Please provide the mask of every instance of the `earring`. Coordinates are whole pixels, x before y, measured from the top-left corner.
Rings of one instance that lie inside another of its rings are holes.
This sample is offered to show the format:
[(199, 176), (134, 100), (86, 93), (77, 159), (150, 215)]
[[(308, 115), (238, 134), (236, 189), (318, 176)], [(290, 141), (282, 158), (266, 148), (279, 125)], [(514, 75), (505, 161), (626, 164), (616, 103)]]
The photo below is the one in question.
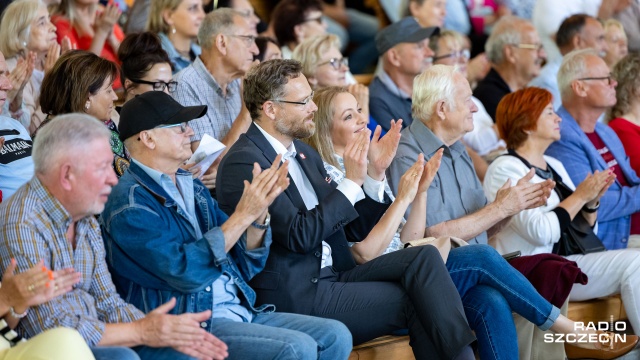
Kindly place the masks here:
[(23, 47), (26, 47), (27, 46), (27, 42), (25, 41), (22, 42)]
[(89, 110), (91, 102), (90, 104), (90, 101), (88, 101), (85, 103), (84, 110), (85, 108), (85, 112)]
[(176, 33), (176, 28), (173, 26), (171, 26), (171, 33), (174, 34)]

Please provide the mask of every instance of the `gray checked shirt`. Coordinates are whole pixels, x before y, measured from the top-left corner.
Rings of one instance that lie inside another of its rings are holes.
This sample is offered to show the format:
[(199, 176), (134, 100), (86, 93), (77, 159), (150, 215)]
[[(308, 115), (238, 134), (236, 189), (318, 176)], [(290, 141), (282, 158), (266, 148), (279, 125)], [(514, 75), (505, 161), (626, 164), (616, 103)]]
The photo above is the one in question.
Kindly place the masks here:
[[(477, 211), (487, 205), (487, 200), (480, 182), (475, 172), (472, 161), (463, 144), (458, 140), (448, 148), (422, 121), (416, 120), (407, 128), (402, 131), (399, 145), (396, 156), (387, 171), (387, 178), (392, 189), (397, 195), (398, 185), (401, 177), (415, 162), (419, 154), (423, 153), (426, 160), (430, 159), (438, 149), (444, 148), (444, 152), (441, 165), (435, 177), (428, 190), (427, 209), (427, 226), (433, 226), (443, 222), (460, 218)], [(485, 231), (467, 242), (486, 244), (488, 239)]]
[(229, 84), (226, 90), (226, 96), (223, 95), (222, 89), (206, 68), (199, 56), (192, 64), (176, 74), (174, 78), (178, 83), (177, 89), (173, 94), (174, 99), (184, 106), (207, 105), (208, 109), (204, 117), (188, 122), (196, 134), (191, 138), (192, 142), (201, 140), (204, 134), (208, 134), (216, 139), (221, 141), (229, 131), (234, 121), (241, 111), (240, 79), (236, 79)]

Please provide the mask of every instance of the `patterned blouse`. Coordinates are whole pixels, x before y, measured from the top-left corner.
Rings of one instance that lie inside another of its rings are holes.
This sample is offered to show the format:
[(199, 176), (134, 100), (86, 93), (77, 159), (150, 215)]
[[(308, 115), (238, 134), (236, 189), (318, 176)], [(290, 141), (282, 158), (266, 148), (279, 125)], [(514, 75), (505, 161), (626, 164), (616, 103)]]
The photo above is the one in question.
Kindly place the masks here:
[(128, 151), (119, 137), (119, 132), (115, 123), (111, 120), (106, 120), (108, 121), (104, 122), (107, 127), (111, 132), (110, 144), (114, 155), (113, 167), (118, 178), (120, 178), (128, 168), (130, 164), (131, 157)]
[[(325, 162), (324, 163), (324, 167), (328, 174), (336, 183), (340, 184), (345, 177), (344, 171), (345, 173), (344, 161), (342, 157), (336, 154), (335, 153), (335, 157), (341, 169), (339, 169)], [(404, 248), (404, 244), (402, 242), (400, 238), (400, 234), (404, 225), (407, 221), (403, 218), (399, 227), (390, 243), (387, 247), (383, 253), (384, 254), (390, 253)], [(390, 197), (392, 201), (396, 199), (395, 198), (385, 178), (385, 193)], [(354, 242), (350, 242), (349, 245), (352, 246), (356, 243)]]

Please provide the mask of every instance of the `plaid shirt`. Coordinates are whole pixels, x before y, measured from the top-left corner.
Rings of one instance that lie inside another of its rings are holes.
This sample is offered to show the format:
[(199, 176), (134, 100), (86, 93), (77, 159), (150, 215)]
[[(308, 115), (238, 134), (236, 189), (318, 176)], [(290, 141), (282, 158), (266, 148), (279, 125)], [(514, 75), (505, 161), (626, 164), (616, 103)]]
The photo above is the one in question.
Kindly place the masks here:
[(0, 205), (0, 265), (2, 270), (8, 266), (12, 257), (17, 260), (18, 272), (22, 272), (34, 266), (40, 259), (44, 259), (45, 266), (53, 270), (58, 270), (71, 267), (82, 274), (81, 281), (71, 291), (44, 304), (30, 308), (27, 317), (21, 321), (18, 329), (23, 335), (34, 336), (45, 330), (57, 327), (67, 327), (77, 329), (89, 346), (94, 346), (101, 340), (106, 323), (130, 322), (141, 318), (145, 315), (132, 305), (126, 303), (117, 293), (105, 261), (105, 251), (98, 223), (92, 215), (77, 222), (75, 232), (76, 246), (75, 251), (65, 237), (72, 220), (69, 214), (58, 200), (52, 196), (35, 176), (5, 202)]
[(224, 138), (229, 131), (234, 121), (240, 113), (241, 107), (240, 79), (234, 80), (228, 84), (225, 97), (223, 94), (222, 89), (206, 68), (199, 56), (192, 64), (174, 76), (178, 84), (177, 90), (172, 94), (175, 100), (184, 106), (208, 105), (207, 113), (202, 117), (188, 122), (196, 134), (191, 138), (192, 142), (201, 140), (205, 133), (220, 141)]

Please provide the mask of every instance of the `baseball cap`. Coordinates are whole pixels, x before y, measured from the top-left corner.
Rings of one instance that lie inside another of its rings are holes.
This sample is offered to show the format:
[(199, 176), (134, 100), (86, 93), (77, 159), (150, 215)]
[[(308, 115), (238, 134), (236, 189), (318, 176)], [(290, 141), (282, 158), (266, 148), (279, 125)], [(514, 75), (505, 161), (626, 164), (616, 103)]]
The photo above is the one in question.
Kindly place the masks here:
[(400, 43), (416, 43), (434, 35), (438, 35), (441, 30), (437, 27), (430, 27), (424, 28), (420, 26), (414, 17), (409, 16), (404, 18), (397, 22), (390, 25), (378, 32), (375, 38), (376, 47), (379, 55), (383, 54), (393, 47)]
[(122, 141), (143, 131), (152, 129), (158, 126), (178, 124), (202, 117), (207, 113), (207, 105), (191, 106), (183, 106), (163, 91), (148, 91), (135, 97), (124, 104), (120, 113), (120, 120), (118, 126), (119, 136)]

